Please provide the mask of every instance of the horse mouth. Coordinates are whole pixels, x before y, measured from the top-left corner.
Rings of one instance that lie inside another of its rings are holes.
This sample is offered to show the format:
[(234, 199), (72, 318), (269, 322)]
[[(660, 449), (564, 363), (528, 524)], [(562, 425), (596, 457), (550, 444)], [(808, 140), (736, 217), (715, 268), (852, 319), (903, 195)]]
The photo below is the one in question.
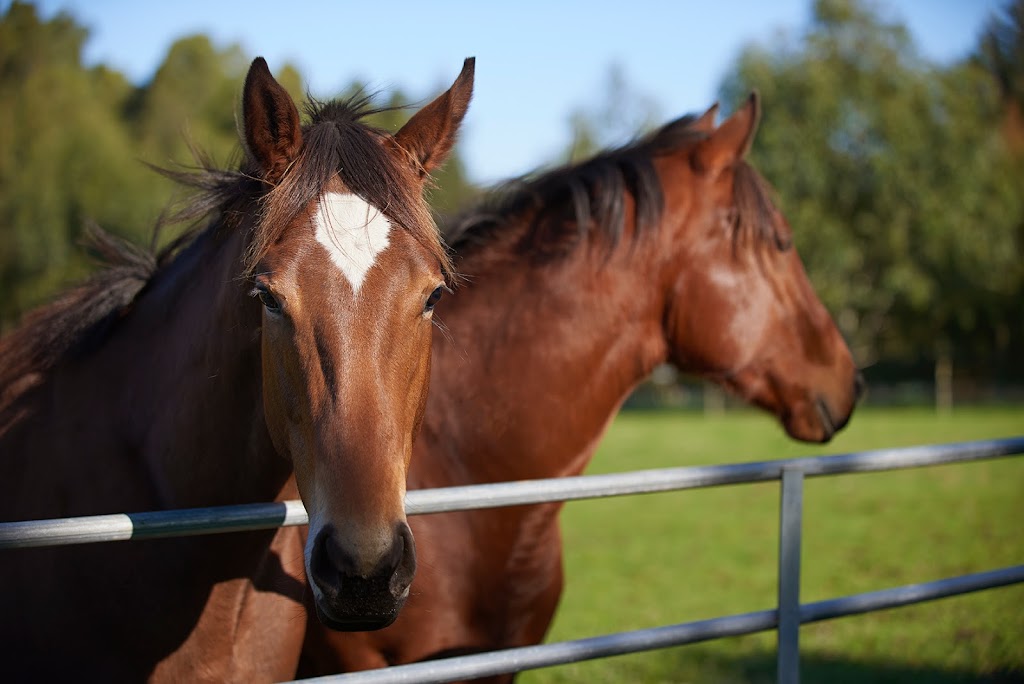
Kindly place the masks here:
[(342, 632), (371, 631), (382, 629), (389, 626), (395, 622), (405, 601), (402, 597), (393, 607), (370, 613), (366, 612), (339, 614), (319, 601), (314, 601), (315, 608), (319, 619), (329, 629)]
[(367, 579), (347, 577), (343, 582), (345, 589), (344, 593), (337, 588), (324, 589), (313, 584), (313, 601), (319, 620), (330, 629), (343, 632), (379, 630), (389, 626), (395, 621), (405, 604), (410, 592), (408, 585), (403, 592), (396, 594), (388, 581), (381, 578)]

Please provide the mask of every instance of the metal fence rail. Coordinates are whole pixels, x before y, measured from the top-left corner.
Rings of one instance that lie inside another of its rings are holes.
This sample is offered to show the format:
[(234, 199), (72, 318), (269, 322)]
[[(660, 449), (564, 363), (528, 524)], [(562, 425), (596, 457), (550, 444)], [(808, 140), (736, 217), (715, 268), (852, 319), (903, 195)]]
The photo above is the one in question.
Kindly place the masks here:
[[(911, 468), (950, 463), (980, 460), (1024, 453), (1024, 436), (1007, 439), (867, 451), (830, 456), (787, 459), (711, 466), (657, 469), (605, 475), (593, 475), (409, 491), (406, 498), (406, 513), (412, 515), (635, 494), (779, 480), (784, 469), (798, 470), (807, 477)], [(309, 522), (300, 500), (282, 502), (43, 520), (0, 523), (0, 549), (33, 546), (48, 546), (269, 529)]]
[[(530, 647), (525, 647), (353, 673), (300, 680), (308, 684), (409, 684), (452, 681), (565, 664), (767, 631), (778, 626), (777, 610), (764, 610), (750, 613)], [(800, 624), (901, 606), (991, 588), (1024, 582), (1024, 565), (999, 570), (810, 603), (800, 606)]]
[[(821, 457), (790, 459), (701, 467), (660, 469), (608, 475), (586, 476), (413, 491), (407, 494), (406, 508), (409, 515), (779, 480), (781, 484), (778, 593), (776, 609), (545, 645), (526, 647), (305, 681), (349, 683), (358, 682), (439, 682), (493, 675), (763, 631), (778, 629), (778, 682), (799, 682), (799, 624), (900, 606), (1024, 581), (1024, 565), (804, 604), (799, 601), (803, 484), (806, 477), (901, 469), (980, 460), (1024, 453), (1024, 436), (1009, 439), (880, 450)], [(301, 501), (290, 502), (8, 523), (0, 523), (0, 548), (44, 546), (228, 532), (308, 523)]]

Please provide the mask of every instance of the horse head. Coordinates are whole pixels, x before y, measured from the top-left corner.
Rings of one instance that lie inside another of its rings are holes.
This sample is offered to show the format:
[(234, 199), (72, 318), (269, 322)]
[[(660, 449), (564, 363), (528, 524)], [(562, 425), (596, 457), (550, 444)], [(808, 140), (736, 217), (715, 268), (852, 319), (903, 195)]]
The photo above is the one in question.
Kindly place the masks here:
[[(663, 249), (668, 298), (665, 322), (671, 360), (684, 371), (693, 372), (729, 388), (744, 399), (773, 413), (793, 439), (826, 442), (847, 423), (863, 384), (846, 343), (810, 283), (793, 243), (790, 226), (772, 200), (766, 183), (745, 159), (755, 135), (759, 118), (759, 98), (754, 95), (718, 128), (714, 125), (716, 107), (688, 125), (701, 139), (664, 158), (659, 167), (666, 196), (665, 223), (678, 229), (662, 233), (678, 247)], [(682, 193), (672, 190), (681, 186), (692, 190)]]
[(415, 114), (394, 136), (362, 124), (353, 109), (333, 103), (312, 106), (310, 123), (302, 127), (295, 103), (258, 58), (249, 71), (243, 95), (244, 133), (254, 172), (268, 188), (248, 255), (255, 305), (261, 306), (263, 401), (266, 426), (276, 451), (290, 460), (311, 522), (305, 550), (306, 570), (320, 619), (333, 629), (376, 629), (392, 623), (407, 596), (416, 566), (415, 544), (404, 513), (405, 482), (415, 436), (423, 415), (430, 372), (432, 311), (446, 285), (448, 258), (421, 194), (429, 174), (449, 153), (471, 97), (474, 63), (469, 59), (452, 88)]

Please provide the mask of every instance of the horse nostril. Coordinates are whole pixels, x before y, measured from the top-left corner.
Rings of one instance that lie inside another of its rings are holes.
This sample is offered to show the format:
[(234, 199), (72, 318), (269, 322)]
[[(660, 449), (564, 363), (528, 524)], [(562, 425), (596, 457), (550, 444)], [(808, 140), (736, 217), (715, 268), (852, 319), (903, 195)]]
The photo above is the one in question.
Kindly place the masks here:
[(337, 570), (330, 557), (327, 547), (327, 540), (330, 536), (329, 530), (325, 529), (320, 531), (313, 544), (310, 561), (310, 573), (314, 581), (322, 588), (337, 586), (339, 578)]
[(352, 558), (342, 547), (338, 542), (334, 534), (332, 533), (326, 535), (323, 541), (323, 549), (327, 560), (331, 565), (335, 572), (343, 576), (356, 574), (354, 570), (355, 564)]
[(349, 556), (341, 547), (335, 538), (333, 527), (328, 524), (320, 531), (313, 546), (310, 567), (312, 577), (324, 591), (339, 591), (343, 578), (351, 573), (352, 562)]
[(862, 373), (859, 371), (855, 374), (854, 383), (854, 393), (855, 401), (859, 400), (863, 396), (866, 389), (866, 381)]
[(389, 589), (394, 597), (399, 598), (405, 594), (412, 582), (416, 569), (416, 555), (414, 538), (407, 523), (403, 522), (398, 525), (394, 546), (397, 556), (389, 582)]
[(817, 410), (818, 416), (825, 433), (825, 441), (828, 441), (838, 430), (836, 423), (831, 410), (826, 400), (822, 397), (818, 397), (815, 401), (815, 406)]

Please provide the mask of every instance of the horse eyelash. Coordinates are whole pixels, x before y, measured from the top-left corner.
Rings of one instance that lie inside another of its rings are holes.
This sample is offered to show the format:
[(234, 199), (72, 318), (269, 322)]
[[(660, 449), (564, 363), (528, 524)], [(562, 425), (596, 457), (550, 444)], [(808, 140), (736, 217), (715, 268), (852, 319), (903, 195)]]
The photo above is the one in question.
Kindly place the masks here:
[(434, 326), (441, 332), (444, 337), (450, 344), (454, 344), (455, 340), (451, 334), (449, 329), (444, 322), (437, 318), (432, 318), (431, 323)]
[(247, 278), (253, 283), (253, 288), (247, 293), (251, 297), (258, 297), (261, 289), (266, 289), (265, 286), (261, 286), (256, 280), (259, 276), (264, 275), (269, 275), (269, 272), (263, 272), (259, 273), (254, 273)]

